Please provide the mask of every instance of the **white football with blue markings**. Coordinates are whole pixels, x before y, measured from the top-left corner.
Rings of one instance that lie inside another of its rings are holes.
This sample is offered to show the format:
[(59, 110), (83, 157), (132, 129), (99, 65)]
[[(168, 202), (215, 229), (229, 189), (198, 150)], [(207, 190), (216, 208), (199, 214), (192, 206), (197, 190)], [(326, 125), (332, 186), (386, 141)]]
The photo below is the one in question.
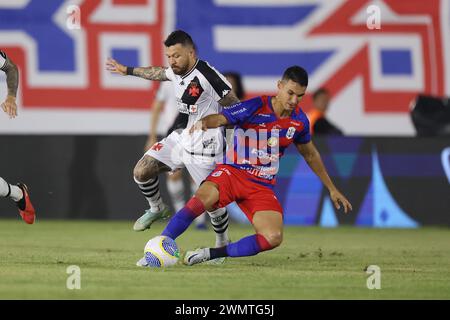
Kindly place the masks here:
[(179, 250), (176, 242), (172, 239), (166, 236), (158, 236), (149, 240), (145, 246), (144, 251), (144, 255), (149, 267), (163, 268), (174, 265), (178, 262), (179, 256)]

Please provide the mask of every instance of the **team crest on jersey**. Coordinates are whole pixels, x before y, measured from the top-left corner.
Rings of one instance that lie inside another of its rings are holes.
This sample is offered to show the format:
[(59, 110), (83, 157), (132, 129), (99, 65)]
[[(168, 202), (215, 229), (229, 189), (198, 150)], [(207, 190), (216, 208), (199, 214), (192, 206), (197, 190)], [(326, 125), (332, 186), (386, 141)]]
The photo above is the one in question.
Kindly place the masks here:
[(187, 107), (186, 112), (190, 114), (195, 114), (198, 112), (197, 108), (198, 102), (204, 90), (201, 85), (199, 79), (196, 75), (190, 82), (186, 88), (181, 98), (181, 101), (187, 105)]
[(268, 139), (268, 146), (273, 147), (277, 146), (278, 142), (278, 138), (276, 137), (272, 137)]
[(213, 177), (218, 177), (222, 175), (223, 171), (217, 171), (213, 173), (210, 175)]
[(189, 95), (192, 97), (198, 97), (200, 94), (200, 88), (196, 82), (194, 81), (192, 81), (189, 85), (187, 90), (188, 90)]
[(289, 127), (289, 128), (286, 134), (286, 138), (288, 139), (292, 139), (294, 135), (296, 130), (295, 127)]

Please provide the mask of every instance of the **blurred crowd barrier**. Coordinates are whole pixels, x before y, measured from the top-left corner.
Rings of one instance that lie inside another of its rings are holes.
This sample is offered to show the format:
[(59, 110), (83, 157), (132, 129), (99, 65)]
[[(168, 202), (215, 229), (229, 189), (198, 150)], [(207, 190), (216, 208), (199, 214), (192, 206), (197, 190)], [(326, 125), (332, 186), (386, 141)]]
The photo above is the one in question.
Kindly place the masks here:
[[(352, 225), (372, 227), (406, 227), (411, 228), (429, 225), (450, 225), (450, 144), (447, 138), (434, 137), (422, 138), (316, 137), (314, 141), (334, 182), (353, 204), (353, 212), (347, 215), (334, 208), (326, 190), (293, 147), (289, 148), (281, 163), (276, 191), (284, 210), (285, 223), (292, 225), (317, 225), (328, 227), (343, 225)], [(146, 208), (147, 204), (134, 183), (132, 175), (133, 167), (142, 154), (146, 136), (31, 135), (0, 135), (0, 175), (10, 182), (23, 181), (28, 185), (40, 219), (120, 219), (135, 220)], [(15, 206), (9, 201), (0, 201), (0, 218), (13, 218), (17, 215)], [(232, 218), (239, 222), (245, 222), (245, 216), (233, 205), (230, 209)], [(165, 185), (165, 176), (161, 175), (162, 196), (171, 206)], [(189, 187), (189, 180), (184, 184)], [(190, 196), (187, 190), (186, 199)]]

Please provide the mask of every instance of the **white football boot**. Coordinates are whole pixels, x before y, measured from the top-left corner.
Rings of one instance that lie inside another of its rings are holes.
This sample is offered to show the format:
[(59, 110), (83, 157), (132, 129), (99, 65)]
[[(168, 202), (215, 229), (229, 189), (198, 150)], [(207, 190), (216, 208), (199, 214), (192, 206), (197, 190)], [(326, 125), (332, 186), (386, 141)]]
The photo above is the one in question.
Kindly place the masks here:
[(210, 260), (210, 253), (209, 248), (199, 248), (192, 251), (187, 251), (182, 262), (186, 265), (192, 266), (192, 265), (204, 262)]
[(136, 264), (139, 267), (146, 267), (148, 266), (148, 262), (147, 262), (145, 257), (143, 257), (137, 261)]

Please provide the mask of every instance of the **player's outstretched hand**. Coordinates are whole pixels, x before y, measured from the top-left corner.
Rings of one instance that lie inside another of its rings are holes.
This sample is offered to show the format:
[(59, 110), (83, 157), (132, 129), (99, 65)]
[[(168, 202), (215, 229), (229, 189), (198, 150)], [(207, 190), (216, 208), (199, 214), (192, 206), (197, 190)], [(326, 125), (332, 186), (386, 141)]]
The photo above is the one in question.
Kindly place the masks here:
[(106, 69), (111, 72), (123, 75), (126, 75), (127, 67), (119, 63), (115, 60), (111, 58), (108, 58), (106, 62)]
[(17, 108), (16, 101), (15, 97), (11, 96), (7, 96), (6, 100), (1, 104), (1, 109), (2, 107), (3, 111), (9, 115), (10, 119), (15, 118), (17, 115)]
[(203, 120), (199, 120), (190, 128), (189, 133), (192, 134), (193, 134), (193, 132), (197, 130), (201, 130), (206, 131), (208, 129), (205, 122)]
[(352, 206), (350, 202), (346, 199), (346, 197), (342, 195), (339, 191), (335, 189), (330, 191), (330, 196), (337, 210), (338, 208), (338, 211), (341, 207), (341, 204), (344, 208), (344, 212), (347, 213), (352, 210)]

